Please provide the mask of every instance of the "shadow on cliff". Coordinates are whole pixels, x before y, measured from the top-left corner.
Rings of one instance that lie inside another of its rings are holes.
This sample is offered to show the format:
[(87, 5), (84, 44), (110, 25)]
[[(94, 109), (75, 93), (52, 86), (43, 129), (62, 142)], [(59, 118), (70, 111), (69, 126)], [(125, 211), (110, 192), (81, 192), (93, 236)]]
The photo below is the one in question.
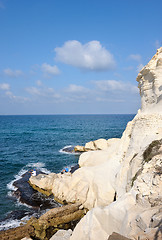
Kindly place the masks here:
[(154, 240), (158, 240), (159, 238), (160, 232), (162, 235), (162, 219), (156, 227), (158, 227), (158, 229), (155, 234), (154, 239)]

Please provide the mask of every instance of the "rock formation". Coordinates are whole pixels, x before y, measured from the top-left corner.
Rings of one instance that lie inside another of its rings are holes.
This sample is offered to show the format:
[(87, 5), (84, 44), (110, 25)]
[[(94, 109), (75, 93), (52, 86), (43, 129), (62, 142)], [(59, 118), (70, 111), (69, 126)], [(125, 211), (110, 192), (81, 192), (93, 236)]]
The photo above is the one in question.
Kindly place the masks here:
[[(3, 231), (0, 232), (0, 239), (3, 240), (20, 240), (26, 237), (26, 239), (34, 239), (47, 240), (51, 238), (54, 233), (61, 229), (72, 229), (74, 228), (76, 224), (85, 213), (85, 211), (81, 205), (79, 204), (70, 204), (68, 205), (51, 209), (40, 217), (38, 219), (33, 217), (24, 225), (16, 228)], [(68, 235), (69, 237), (70, 235), (70, 231)], [(57, 238), (53, 238), (51, 239), (55, 239)], [(67, 235), (66, 233), (65, 236)]]
[(151, 60), (140, 72), (137, 77), (137, 80), (139, 84), (140, 93), (141, 97), (141, 104), (142, 102), (141, 110), (144, 112), (149, 112), (147, 113), (154, 112), (162, 112), (161, 102), (162, 100), (162, 48), (160, 48)]
[(114, 138), (111, 139), (106, 140), (104, 139), (100, 139), (93, 141), (91, 141), (85, 144), (85, 146), (80, 146), (78, 145), (74, 147), (74, 151), (77, 152), (85, 152), (90, 151), (103, 150), (107, 150), (108, 146), (109, 148), (113, 141), (116, 141), (116, 139)]
[[(64, 202), (64, 201), (72, 203), (79, 202), (86, 208), (90, 210), (75, 228), (70, 240), (99, 240), (97, 239), (106, 240), (114, 232), (118, 233), (132, 239), (138, 239), (139, 235), (150, 239), (149, 234), (159, 240), (161, 236), (160, 228), (162, 213), (160, 209), (162, 196), (161, 194), (162, 190), (161, 174), (162, 170), (162, 146), (162, 90), (162, 48), (160, 48), (151, 60), (141, 71), (138, 75), (137, 80), (139, 84), (142, 105), (138, 113), (132, 121), (128, 123), (125, 131), (120, 139), (115, 139), (109, 140), (107, 146), (103, 150), (86, 152), (81, 155), (79, 161), (80, 168), (72, 174), (57, 175), (59, 176), (53, 180), (53, 186), (51, 190), (55, 197)], [(91, 150), (95, 143), (89, 143)]]

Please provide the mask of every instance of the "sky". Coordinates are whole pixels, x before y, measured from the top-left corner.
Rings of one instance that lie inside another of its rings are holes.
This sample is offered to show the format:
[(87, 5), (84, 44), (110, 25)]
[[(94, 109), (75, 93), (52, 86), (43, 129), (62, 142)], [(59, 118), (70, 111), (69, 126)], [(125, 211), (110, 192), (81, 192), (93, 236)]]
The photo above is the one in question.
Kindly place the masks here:
[(18, 0), (0, 0), (0, 115), (48, 114), (135, 114), (141, 105), (138, 84), (136, 80), (138, 73), (148, 62), (152, 58), (156, 51), (162, 44), (162, 13), (161, 15), (162, 4), (162, 0), (138, 0), (134, 1), (126, 0), (77, 0), (30, 0), (26, 1)]

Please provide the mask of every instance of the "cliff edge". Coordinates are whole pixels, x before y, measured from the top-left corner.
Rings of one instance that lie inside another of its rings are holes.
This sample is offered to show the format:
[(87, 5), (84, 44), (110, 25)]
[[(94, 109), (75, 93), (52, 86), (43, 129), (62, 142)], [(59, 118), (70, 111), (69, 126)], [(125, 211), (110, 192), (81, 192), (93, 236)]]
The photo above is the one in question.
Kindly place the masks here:
[[(75, 228), (70, 240), (107, 240), (112, 232), (116, 232), (132, 239), (138, 239), (139, 235), (141, 239), (161, 239), (161, 225), (162, 213), (161, 209), (162, 195), (161, 196), (162, 188), (162, 130), (162, 46), (150, 61), (140, 72), (137, 77), (141, 98), (141, 108), (133, 120), (129, 122), (121, 138), (110, 140), (107, 148), (103, 150), (86, 152), (81, 155), (79, 161), (80, 168), (72, 174), (61, 174), (54, 178), (50, 189), (56, 198), (63, 202), (65, 201), (70, 203), (79, 202), (86, 208), (90, 210)], [(36, 177), (31, 177), (30, 182), (36, 184)], [(37, 181), (37, 186), (41, 187)]]

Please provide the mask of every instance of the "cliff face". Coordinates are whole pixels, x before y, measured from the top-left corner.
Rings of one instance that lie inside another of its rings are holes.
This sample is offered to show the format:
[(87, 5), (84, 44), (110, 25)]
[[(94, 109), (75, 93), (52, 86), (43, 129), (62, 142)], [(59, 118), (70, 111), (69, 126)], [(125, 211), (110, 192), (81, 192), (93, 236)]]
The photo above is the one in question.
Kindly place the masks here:
[(139, 84), (142, 106), (141, 108), (142, 112), (162, 112), (162, 86), (162, 46), (161, 48), (157, 50), (157, 52), (151, 60), (140, 72), (137, 77), (137, 80)]
[[(108, 151), (107, 158), (105, 156), (105, 161), (97, 165), (98, 170), (96, 177), (100, 175), (105, 175), (102, 184), (107, 186), (102, 194), (112, 187), (111, 192), (116, 194), (116, 200), (103, 208), (104, 202), (99, 204), (89, 212), (87, 214), (76, 227), (70, 240), (76, 239), (76, 235), (78, 240), (88, 239), (92, 240), (99, 239), (106, 240), (110, 234), (114, 231), (137, 240), (139, 235), (141, 239), (161, 239), (160, 227), (162, 216), (161, 208), (162, 198), (162, 139), (162, 64), (162, 48), (160, 48), (148, 64), (142, 69), (137, 78), (139, 85), (142, 106), (133, 120), (129, 122), (123, 134), (122, 138), (118, 142), (116, 148), (111, 153), (112, 145)], [(83, 154), (79, 162), (84, 162), (84, 166), (88, 166), (92, 159), (92, 154), (94, 160), (98, 153), (94, 153)], [(109, 168), (107, 175), (101, 170)], [(109, 171), (116, 175), (114, 178), (109, 175)], [(111, 159), (116, 165), (111, 164)], [(86, 161), (81, 160), (82, 158), (86, 158)], [(92, 172), (96, 167), (93, 167)]]
[(158, 225), (162, 216), (160, 212), (161, 197), (162, 187), (161, 183), (162, 151), (162, 61), (162, 48), (160, 48), (151, 60), (141, 71), (137, 76), (141, 97), (141, 108), (138, 113), (132, 121), (128, 123), (121, 139), (115, 139), (109, 141), (109, 145), (106, 150), (89, 152), (84, 153), (80, 156), (79, 163), (81, 167), (71, 175), (59, 175), (53, 181), (52, 191), (55, 197), (62, 201), (73, 202), (80, 202), (86, 208), (91, 209), (83, 219), (79, 223), (72, 234), (71, 240), (99, 240), (107, 240), (109, 235), (114, 231), (129, 237), (133, 237), (138, 240), (138, 233), (141, 237), (148, 230), (153, 234), (158, 236)]

